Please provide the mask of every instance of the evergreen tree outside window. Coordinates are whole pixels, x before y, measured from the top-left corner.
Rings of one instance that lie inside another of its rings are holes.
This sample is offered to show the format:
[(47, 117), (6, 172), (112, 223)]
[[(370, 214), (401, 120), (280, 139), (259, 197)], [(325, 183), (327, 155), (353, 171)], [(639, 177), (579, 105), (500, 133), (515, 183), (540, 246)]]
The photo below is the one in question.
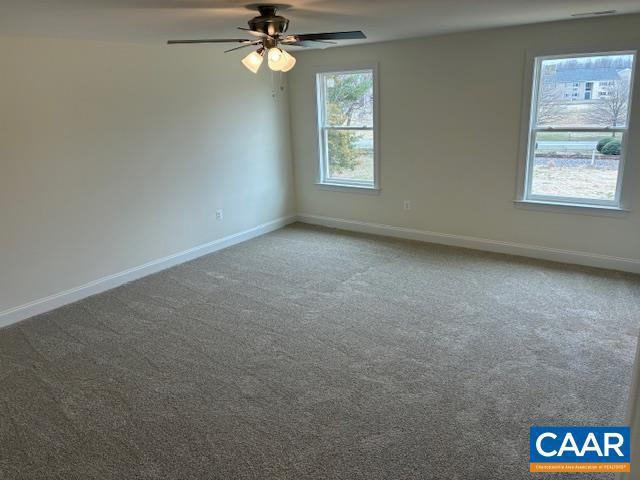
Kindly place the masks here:
[(318, 136), (320, 156), (319, 163), (319, 183), (331, 185), (374, 189), (378, 187), (377, 169), (376, 118), (377, 101), (374, 69), (360, 69), (343, 71), (318, 73), (316, 79), (318, 110)]

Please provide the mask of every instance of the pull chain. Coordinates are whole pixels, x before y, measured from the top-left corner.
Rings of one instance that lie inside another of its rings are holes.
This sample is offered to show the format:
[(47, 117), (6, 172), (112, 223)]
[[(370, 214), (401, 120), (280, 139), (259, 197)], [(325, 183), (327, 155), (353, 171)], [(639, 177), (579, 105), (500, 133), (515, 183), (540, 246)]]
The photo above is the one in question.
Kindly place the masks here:
[(280, 93), (284, 91), (283, 73), (281, 72), (271, 71), (272, 98), (276, 99)]
[(275, 100), (277, 95), (276, 84), (276, 77), (275, 79), (276, 72), (272, 70), (270, 72), (271, 76), (272, 96)]

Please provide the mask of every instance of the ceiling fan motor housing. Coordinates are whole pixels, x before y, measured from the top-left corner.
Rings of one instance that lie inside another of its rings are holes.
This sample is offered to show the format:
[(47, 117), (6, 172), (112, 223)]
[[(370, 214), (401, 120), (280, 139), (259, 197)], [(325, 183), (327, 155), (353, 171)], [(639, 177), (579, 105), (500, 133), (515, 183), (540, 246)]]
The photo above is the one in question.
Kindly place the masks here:
[(257, 31), (272, 36), (286, 32), (289, 24), (289, 20), (283, 16), (277, 15), (277, 6), (269, 5), (259, 5), (258, 8), (260, 15), (249, 20), (248, 24), (251, 30)]

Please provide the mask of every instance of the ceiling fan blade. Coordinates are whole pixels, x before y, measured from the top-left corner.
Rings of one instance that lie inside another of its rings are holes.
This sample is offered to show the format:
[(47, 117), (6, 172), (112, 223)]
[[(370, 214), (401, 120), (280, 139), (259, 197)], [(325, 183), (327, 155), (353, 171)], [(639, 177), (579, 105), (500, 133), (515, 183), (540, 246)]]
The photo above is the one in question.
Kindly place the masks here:
[(198, 40), (170, 40), (167, 42), (169, 45), (178, 44), (189, 44), (210, 43), (236, 43), (249, 42), (252, 40), (244, 39), (200, 39)]
[(282, 42), (281, 41), (282, 45), (291, 46), (303, 47), (307, 48), (315, 46), (312, 42), (308, 42), (307, 42), (287, 41), (289, 42)]
[(250, 46), (254, 46), (261, 42), (249, 42), (240, 46), (229, 49), (224, 51), (224, 53), (226, 53), (241, 49)]
[[(300, 39), (298, 35), (287, 35), (280, 38), (280, 43), (287, 44), (300, 43), (305, 42), (323, 43), (328, 44), (337, 44), (337, 42), (335, 41), (315, 39), (316, 40), (304, 39)], [(310, 43), (309, 46), (314, 46)]]
[(361, 31), (350, 31), (346, 32), (331, 32), (323, 33), (301, 34), (291, 35), (299, 41), (310, 40), (339, 40), (360, 39), (364, 39), (366, 38), (365, 34)]
[(321, 46), (317, 44), (336, 44), (336, 42), (320, 41), (285, 41), (280, 43), (283, 45), (288, 46), (293, 46), (304, 47), (309, 48), (317, 47)]
[(246, 32), (256, 37), (263, 38), (272, 38), (271, 36), (262, 32), (257, 31), (249, 29), (250, 28), (241, 27), (237, 27), (238, 29)]

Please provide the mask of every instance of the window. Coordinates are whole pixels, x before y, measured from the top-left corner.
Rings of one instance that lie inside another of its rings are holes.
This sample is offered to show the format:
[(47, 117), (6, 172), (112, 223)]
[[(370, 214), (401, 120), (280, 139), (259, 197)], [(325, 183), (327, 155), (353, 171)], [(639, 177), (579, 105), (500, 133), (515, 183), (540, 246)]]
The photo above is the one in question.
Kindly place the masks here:
[(374, 189), (378, 189), (378, 173), (376, 123), (377, 102), (375, 68), (317, 73), (318, 136), (319, 142), (319, 183), (328, 185)]
[[(631, 105), (635, 51), (566, 56), (536, 57), (535, 62), (526, 161), (521, 196), (523, 201), (528, 201), (586, 206), (619, 207), (623, 165), (628, 134), (628, 122)], [(585, 92), (581, 99), (577, 99), (575, 94), (568, 100), (563, 90), (567, 81), (584, 84)], [(598, 95), (592, 95), (594, 82), (601, 82), (601, 90)]]

